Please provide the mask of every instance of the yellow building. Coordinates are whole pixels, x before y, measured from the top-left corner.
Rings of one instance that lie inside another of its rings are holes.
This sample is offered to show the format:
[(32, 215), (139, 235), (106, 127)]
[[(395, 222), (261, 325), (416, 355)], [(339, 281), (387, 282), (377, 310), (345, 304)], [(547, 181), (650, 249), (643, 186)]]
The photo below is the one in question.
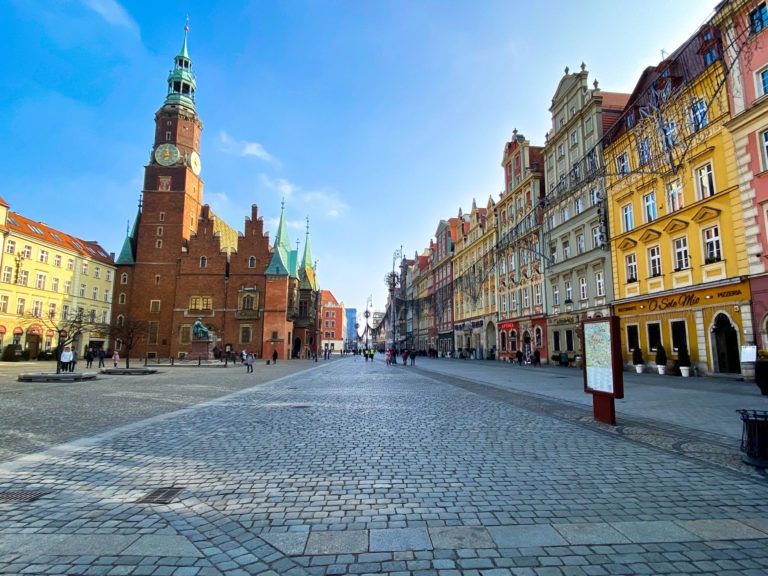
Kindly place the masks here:
[(96, 349), (108, 347), (107, 336), (96, 328), (109, 322), (115, 272), (114, 258), (93, 241), (85, 241), (10, 211), (8, 205), (0, 198), (0, 230), (2, 234), (2, 250), (0, 254), (0, 348), (14, 343), (31, 358), (37, 357), (39, 353), (55, 349), (58, 344), (60, 330), (72, 331), (73, 326), (83, 326), (76, 332), (65, 334), (82, 359), (89, 347)]
[(604, 142), (614, 288), (614, 313), (620, 317), (625, 361), (631, 362), (633, 348), (641, 348), (646, 363), (653, 362), (659, 344), (663, 344), (669, 358), (675, 359), (682, 344), (688, 347), (692, 361), (701, 372), (740, 373), (740, 346), (755, 343), (753, 338), (743, 216), (741, 210), (733, 143), (723, 124), (730, 118), (724, 79), (724, 69), (715, 30), (705, 25), (670, 57), (644, 72), (622, 117), (606, 135)]
[(497, 233), (495, 221), (495, 204), (490, 198), (485, 208), (478, 208), (474, 200), (471, 212), (467, 215), (459, 214), (459, 230), (453, 262), (454, 282), (454, 325), (455, 347), (457, 354), (477, 359), (489, 357), (496, 352), (497, 297), (495, 267), (495, 252)]

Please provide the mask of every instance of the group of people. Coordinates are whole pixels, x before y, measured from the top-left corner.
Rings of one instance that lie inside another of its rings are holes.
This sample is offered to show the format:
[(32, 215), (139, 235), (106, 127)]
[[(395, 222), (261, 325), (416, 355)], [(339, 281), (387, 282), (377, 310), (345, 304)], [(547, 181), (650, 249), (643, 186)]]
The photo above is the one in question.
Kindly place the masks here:
[(523, 352), (524, 351), (518, 350), (516, 354), (516, 360), (518, 365), (526, 364), (541, 367), (541, 361), (540, 354), (539, 350), (536, 350), (532, 353), (529, 351), (526, 357)]
[[(244, 350), (241, 353), (241, 362), (246, 368), (246, 373), (253, 373), (253, 366), (255, 358), (255, 355)], [(278, 359), (279, 355), (277, 350), (273, 350), (271, 363), (276, 364)]]
[(369, 359), (372, 361), (374, 360), (375, 350), (373, 349), (365, 349), (363, 350), (362, 351), (362, 355), (364, 356), (366, 363)]
[[(65, 346), (60, 355), (59, 360), (61, 370), (65, 372), (74, 372), (78, 359), (77, 351), (70, 346)], [(105, 367), (105, 361), (107, 354), (104, 349), (95, 350), (89, 347), (85, 355), (86, 367), (91, 368), (94, 360), (98, 359), (98, 367), (101, 368)], [(111, 356), (115, 367), (117, 367), (120, 358), (117, 349)]]
[[(410, 358), (410, 365), (415, 365), (415, 360), (417, 353), (415, 350), (410, 350), (404, 349), (400, 354), (402, 361), (403, 365), (407, 365)], [(388, 349), (385, 353), (385, 361), (387, 365), (393, 365), (397, 364), (397, 357), (398, 355), (396, 351), (392, 349)]]

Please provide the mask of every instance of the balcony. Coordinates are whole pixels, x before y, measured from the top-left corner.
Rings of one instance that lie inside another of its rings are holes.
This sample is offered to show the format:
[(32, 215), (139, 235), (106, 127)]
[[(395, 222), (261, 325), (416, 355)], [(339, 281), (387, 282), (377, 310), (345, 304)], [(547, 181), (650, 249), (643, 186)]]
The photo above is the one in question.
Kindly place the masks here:
[(256, 310), (250, 309), (239, 309), (241, 310), (236, 310), (234, 315), (236, 319), (244, 320), (253, 319), (259, 319), (261, 316), (261, 311), (257, 309)]
[(208, 308), (204, 309), (195, 309), (191, 308), (185, 311), (185, 317), (213, 317), (214, 313), (213, 309)]

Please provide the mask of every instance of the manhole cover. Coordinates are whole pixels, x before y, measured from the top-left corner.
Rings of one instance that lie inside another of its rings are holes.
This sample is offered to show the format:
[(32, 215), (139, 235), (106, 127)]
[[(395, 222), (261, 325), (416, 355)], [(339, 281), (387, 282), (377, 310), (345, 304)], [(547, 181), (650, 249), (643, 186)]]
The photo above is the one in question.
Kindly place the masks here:
[(29, 502), (34, 501), (50, 492), (40, 491), (18, 490), (20, 491), (10, 491), (0, 492), (0, 501), (9, 502)]
[(176, 487), (166, 487), (155, 489), (149, 493), (136, 501), (139, 503), (169, 504), (178, 493), (182, 491), (182, 488)]

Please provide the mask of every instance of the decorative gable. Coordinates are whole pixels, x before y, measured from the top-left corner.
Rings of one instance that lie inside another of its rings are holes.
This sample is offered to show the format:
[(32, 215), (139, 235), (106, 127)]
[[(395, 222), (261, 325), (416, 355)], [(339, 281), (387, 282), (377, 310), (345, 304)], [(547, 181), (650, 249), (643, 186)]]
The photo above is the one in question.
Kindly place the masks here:
[(668, 222), (664, 229), (664, 231), (670, 234), (676, 233), (688, 227), (688, 222), (682, 220), (677, 218), (674, 218)]
[(626, 251), (633, 249), (637, 245), (637, 241), (631, 238), (624, 238), (619, 242), (618, 246), (619, 250)]
[(657, 239), (661, 236), (661, 233), (655, 229), (649, 228), (641, 235), (640, 240), (641, 242), (646, 243), (653, 241)]
[(692, 221), (697, 223), (701, 223), (718, 218), (722, 210), (709, 206), (704, 206), (692, 217)]

